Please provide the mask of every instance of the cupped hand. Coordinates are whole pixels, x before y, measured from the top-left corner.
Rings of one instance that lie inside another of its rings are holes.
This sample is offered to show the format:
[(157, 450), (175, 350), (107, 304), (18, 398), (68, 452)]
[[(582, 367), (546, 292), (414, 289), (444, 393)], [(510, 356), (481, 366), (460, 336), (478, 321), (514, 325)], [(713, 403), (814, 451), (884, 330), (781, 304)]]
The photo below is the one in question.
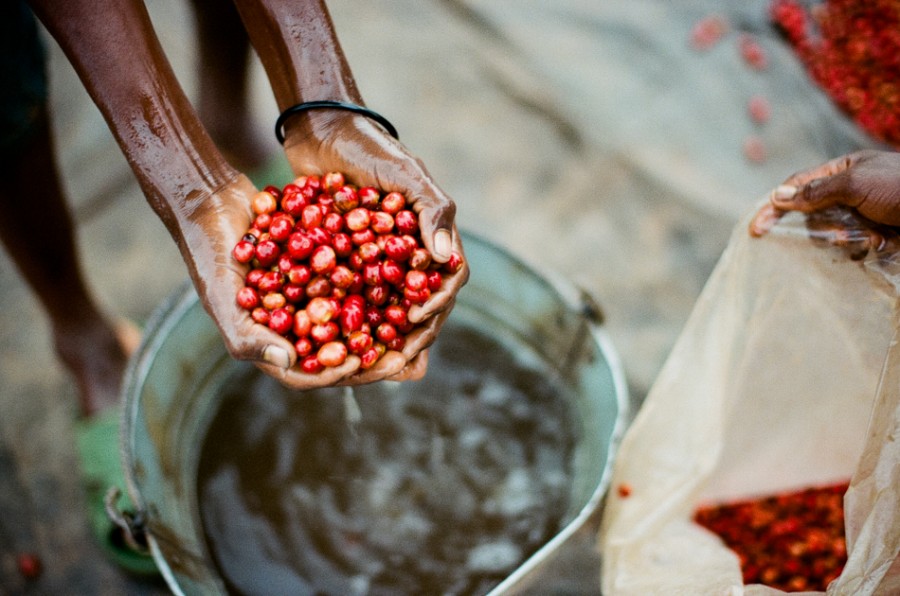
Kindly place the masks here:
[(832, 207), (848, 207), (872, 223), (890, 226), (900, 226), (900, 153), (887, 151), (863, 150), (831, 160), (817, 167), (793, 174), (770, 193), (770, 203), (757, 214), (750, 226), (750, 233), (757, 236), (764, 234), (788, 211), (808, 213), (820, 212)]
[(249, 267), (238, 262), (232, 257), (232, 249), (249, 227), (252, 218), (251, 199), (258, 191), (247, 178), (241, 175), (208, 196), (188, 197), (187, 203), (193, 206), (181, 215), (180, 236), (176, 239), (202, 304), (219, 329), (229, 354), (236, 359), (252, 361), (265, 372), (296, 389), (309, 389), (334, 385), (353, 372), (350, 368), (359, 365), (358, 358), (352, 357), (341, 367), (328, 368), (318, 375), (294, 375), (291, 368), (296, 362), (296, 352), (289, 341), (265, 326), (254, 322), (247, 311), (236, 304), (236, 294), (244, 285), (244, 279)]
[[(423, 244), (437, 263), (446, 263), (454, 252), (462, 257), (463, 266), (454, 274), (445, 274), (442, 287), (423, 304), (413, 306), (408, 313), (409, 320), (418, 326), (408, 335), (402, 352), (389, 351), (371, 368), (342, 379), (344, 384), (360, 384), (382, 379), (401, 380), (419, 378), (424, 374), (427, 363), (427, 349), (433, 342), (454, 305), (456, 295), (468, 280), (469, 271), (459, 233), (454, 222), (456, 211), (456, 204), (433, 180), (421, 160), (411, 155), (404, 146), (366, 116), (344, 111), (327, 109), (311, 111), (288, 122), (286, 128), (285, 153), (295, 175), (320, 175), (332, 171), (342, 172), (347, 180), (358, 186), (373, 186), (385, 192), (397, 191), (405, 196), (418, 216)], [(291, 369), (289, 376), (303, 376), (295, 369)]]

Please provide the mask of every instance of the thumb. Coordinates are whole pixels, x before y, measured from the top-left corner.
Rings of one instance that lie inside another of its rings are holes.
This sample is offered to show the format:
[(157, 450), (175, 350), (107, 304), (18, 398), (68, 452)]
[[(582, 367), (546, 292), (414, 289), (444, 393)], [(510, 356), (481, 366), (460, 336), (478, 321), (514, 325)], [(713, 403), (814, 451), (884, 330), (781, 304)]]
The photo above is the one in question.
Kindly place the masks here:
[(788, 184), (781, 185), (774, 189), (770, 195), (771, 202), (777, 209), (798, 211), (807, 213), (824, 209), (837, 205), (854, 205), (859, 201), (855, 201), (848, 195), (846, 175), (843, 171), (833, 175), (814, 179), (804, 184), (795, 186)]
[(229, 329), (221, 329), (228, 351), (235, 359), (246, 360), (269, 365), (282, 370), (287, 370), (295, 364), (297, 359), (293, 345), (284, 337), (273, 331), (266, 326), (252, 322), (249, 318), (244, 323), (233, 328), (233, 332), (229, 334)]

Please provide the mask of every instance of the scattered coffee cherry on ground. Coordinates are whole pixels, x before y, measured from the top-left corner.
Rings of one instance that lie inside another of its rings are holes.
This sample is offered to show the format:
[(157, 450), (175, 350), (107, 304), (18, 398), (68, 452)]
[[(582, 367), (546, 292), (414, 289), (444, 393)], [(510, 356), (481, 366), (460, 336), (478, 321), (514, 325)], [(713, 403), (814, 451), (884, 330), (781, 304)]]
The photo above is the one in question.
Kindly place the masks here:
[(322, 176), (302, 176), (281, 188), (269, 185), (250, 200), (254, 221), (232, 250), (233, 259), (249, 268), (245, 276), (245, 286), (237, 293), (236, 302), (256, 323), (264, 325), (293, 342), (302, 371), (312, 374), (343, 364), (350, 353), (360, 358), (362, 370), (372, 367), (387, 350), (402, 351), (408, 335), (416, 328), (407, 317), (410, 307), (426, 303), (442, 286), (444, 277), (456, 274), (463, 266), (462, 256), (454, 251), (447, 263), (436, 263), (423, 245), (416, 214), (402, 192), (385, 192), (370, 186), (359, 187), (347, 182), (342, 173), (330, 172)]
[(704, 17), (695, 23), (690, 34), (690, 44), (693, 49), (700, 51), (704, 51), (708, 50), (718, 43), (721, 39), (728, 31), (730, 27), (728, 22), (722, 15), (715, 14)]
[(41, 559), (36, 554), (28, 552), (23, 552), (16, 555), (16, 562), (20, 575), (27, 580), (35, 580), (41, 575), (42, 569)]
[(766, 161), (768, 154), (765, 144), (761, 137), (755, 135), (751, 135), (746, 137), (743, 144), (743, 152), (747, 160), (753, 163), (762, 163)]
[(752, 120), (759, 124), (764, 124), (769, 121), (771, 113), (771, 106), (767, 98), (761, 95), (753, 95), (748, 102), (748, 112)]
[(766, 53), (759, 41), (752, 35), (748, 33), (742, 33), (738, 39), (738, 45), (741, 56), (744, 62), (753, 69), (760, 71), (765, 70), (768, 65), (768, 58)]

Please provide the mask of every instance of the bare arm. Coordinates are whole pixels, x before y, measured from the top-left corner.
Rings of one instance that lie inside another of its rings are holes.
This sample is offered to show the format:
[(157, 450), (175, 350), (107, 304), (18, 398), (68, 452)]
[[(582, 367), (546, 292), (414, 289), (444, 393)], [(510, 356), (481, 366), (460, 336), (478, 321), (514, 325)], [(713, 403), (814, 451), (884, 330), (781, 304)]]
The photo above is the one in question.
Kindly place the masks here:
[(103, 115), (154, 209), (168, 226), (192, 208), (192, 198), (206, 196), (236, 178), (238, 174), (224, 160), (206, 133), (177, 81), (158, 41), (143, 3), (135, 0), (69, 0), (62, 2), (47, 0), (30, 0), (35, 12), (60, 45)]
[(238, 358), (277, 363), (278, 368), (288, 368), (295, 359), (289, 342), (268, 329), (253, 324), (249, 316), (235, 305), (235, 294), (243, 284), (243, 271), (230, 258), (231, 248), (251, 222), (250, 199), (256, 190), (248, 179), (229, 166), (206, 133), (176, 78), (154, 32), (144, 4), (137, 0), (30, 0), (33, 9), (66, 54), (108, 124), (150, 204), (165, 225), (178, 246), (203, 304), (219, 327), (230, 353)]
[[(437, 262), (447, 262), (452, 250), (462, 254), (462, 246), (454, 224), (456, 206), (450, 197), (435, 183), (422, 162), (377, 124), (365, 116), (334, 109), (322, 109), (295, 114), (285, 124), (285, 152), (296, 175), (341, 171), (355, 184), (375, 186), (385, 190), (402, 192), (412, 203), (412, 207), (418, 214), (424, 244)], [(302, 101), (335, 100), (364, 105), (324, 2), (320, 0), (235, 0), (250, 37), (266, 71), (278, 105), (281, 111)], [(468, 268), (446, 279), (445, 287), (427, 302), (410, 310), (410, 321), (424, 323), (415, 336), (410, 337), (403, 354), (393, 354), (367, 373), (366, 380), (388, 376), (410, 363), (432, 342), (451, 308), (456, 294), (468, 278)]]
[(361, 97), (335, 32), (325, 3), (319, 0), (235, 0), (253, 45), (260, 57), (269, 79), (278, 107), (282, 110), (299, 102), (322, 99), (340, 100), (362, 104)]

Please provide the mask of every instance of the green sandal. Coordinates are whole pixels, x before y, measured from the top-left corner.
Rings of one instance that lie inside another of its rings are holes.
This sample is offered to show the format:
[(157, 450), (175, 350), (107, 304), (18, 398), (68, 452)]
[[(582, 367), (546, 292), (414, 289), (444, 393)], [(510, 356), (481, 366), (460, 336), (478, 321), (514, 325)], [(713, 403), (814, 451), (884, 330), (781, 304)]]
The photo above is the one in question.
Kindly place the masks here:
[(75, 427), (76, 441), (80, 462), (82, 482), (88, 507), (89, 520), (94, 534), (105, 554), (122, 569), (137, 576), (150, 577), (160, 575), (156, 565), (149, 551), (136, 549), (127, 543), (123, 531), (107, 514), (105, 502), (106, 495), (111, 487), (125, 489), (124, 473), (119, 457), (119, 428), (120, 408), (111, 408), (95, 416), (78, 420)]

